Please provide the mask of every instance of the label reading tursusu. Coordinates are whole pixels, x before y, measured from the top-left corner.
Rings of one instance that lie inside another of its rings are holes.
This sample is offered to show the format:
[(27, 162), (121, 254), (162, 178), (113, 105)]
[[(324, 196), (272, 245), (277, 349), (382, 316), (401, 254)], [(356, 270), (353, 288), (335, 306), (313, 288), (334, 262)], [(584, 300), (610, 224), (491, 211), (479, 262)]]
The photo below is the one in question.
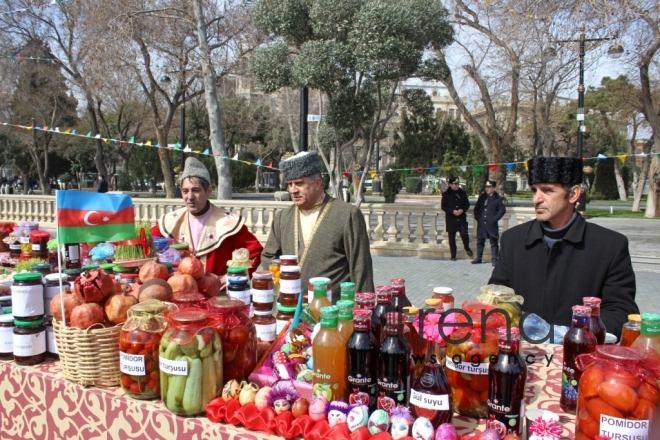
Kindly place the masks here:
[(423, 408), (431, 410), (449, 410), (449, 396), (445, 394), (446, 395), (434, 395), (423, 393), (418, 392), (414, 390), (411, 390), (410, 398), (409, 401), (410, 405), (414, 405)]
[(258, 303), (272, 303), (274, 300), (274, 294), (272, 289), (268, 290), (263, 290), (253, 289), (251, 290), (252, 296), (252, 301)]
[(159, 367), (161, 371), (167, 374), (173, 375), (188, 376), (188, 361), (176, 361), (167, 359), (163, 357), (159, 357)]
[(263, 325), (259, 324), (255, 324), (256, 334), (257, 338), (264, 342), (271, 342), (275, 340), (277, 333), (276, 334), (277, 326), (275, 322), (271, 324), (267, 324)]
[(0, 353), (13, 353), (13, 327), (0, 327)]
[(24, 357), (39, 355), (46, 352), (46, 331), (42, 331), (35, 334), (25, 335), (13, 334), (13, 352), (15, 356)]
[(31, 317), (45, 314), (44, 313), (44, 290), (43, 285), (26, 286), (14, 285), (11, 287), (12, 297), (12, 312), (15, 317)]
[(244, 304), (249, 305), (251, 304), (251, 299), (250, 290), (248, 289), (249, 290), (237, 291), (231, 290), (227, 290), (227, 294), (229, 298), (239, 300), (243, 302)]
[(649, 440), (649, 432), (650, 420), (630, 420), (608, 416), (603, 414), (600, 418), (599, 435), (613, 439), (626, 440)]
[(301, 279), (293, 280), (287, 280), (280, 278), (280, 293), (293, 293), (298, 294), (301, 290)]
[(450, 357), (446, 357), (446, 367), (457, 372), (462, 373), (480, 375), (488, 375), (489, 363), (482, 363), (478, 364), (469, 362), (454, 362)]
[[(126, 374), (136, 376), (146, 376), (145, 359), (145, 355), (136, 355), (120, 352), (120, 371)], [(187, 362), (183, 362), (186, 364), (187, 368)]]

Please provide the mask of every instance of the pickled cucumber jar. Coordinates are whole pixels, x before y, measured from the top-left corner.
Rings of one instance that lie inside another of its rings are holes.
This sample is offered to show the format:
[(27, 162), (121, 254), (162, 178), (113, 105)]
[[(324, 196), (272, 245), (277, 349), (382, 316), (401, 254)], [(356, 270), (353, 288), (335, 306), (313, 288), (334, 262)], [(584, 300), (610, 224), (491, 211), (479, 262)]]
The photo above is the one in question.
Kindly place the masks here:
[(199, 309), (187, 309), (168, 314), (167, 318), (168, 328), (160, 340), (159, 357), (161, 399), (168, 410), (177, 415), (186, 416), (196, 416), (204, 413), (206, 405), (220, 394), (223, 383), (222, 354), (222, 343), (215, 329), (211, 326), (213, 322), (207, 311)]
[(165, 324), (163, 312), (168, 309), (168, 305), (155, 299), (151, 299), (130, 307), (128, 311), (128, 318), (122, 329), (119, 340), (120, 356), (121, 386), (130, 397), (143, 400), (156, 398), (160, 396), (159, 347), (162, 354), (167, 347), (160, 346), (162, 334), (165, 330)]
[(516, 295), (514, 290), (506, 286), (496, 285), (487, 285), (480, 288), (481, 294), (476, 297), (477, 301), (495, 306), (503, 311), (507, 312), (511, 320), (511, 326), (518, 327), (522, 312), (521, 307), (524, 301), (523, 297), (519, 295)]

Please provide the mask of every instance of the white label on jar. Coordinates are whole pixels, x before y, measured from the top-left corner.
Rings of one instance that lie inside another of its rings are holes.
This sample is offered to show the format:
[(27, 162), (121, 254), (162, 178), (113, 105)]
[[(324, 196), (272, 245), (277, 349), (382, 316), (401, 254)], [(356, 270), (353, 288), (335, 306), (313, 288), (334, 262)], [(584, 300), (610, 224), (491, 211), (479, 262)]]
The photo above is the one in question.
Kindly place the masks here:
[(444, 311), (450, 310), (454, 308), (454, 302), (443, 302), (442, 305)]
[(286, 319), (288, 320), (277, 320), (276, 323), (276, 334), (279, 334), (282, 330), (289, 322), (290, 320)]
[(612, 417), (603, 414), (600, 416), (599, 435), (608, 437), (614, 439), (647, 440), (649, 437), (649, 432), (650, 420), (629, 420), (620, 418)]
[[(44, 300), (45, 316), (52, 316), (52, 313), (50, 311), (50, 304), (53, 298), (60, 293), (60, 289), (59, 285), (54, 287), (44, 287)], [(62, 288), (65, 289), (69, 282), (64, 281)]]
[(15, 284), (11, 287), (12, 295), (12, 301), (13, 315), (17, 317), (30, 317), (44, 315), (44, 290), (43, 285), (25, 286), (18, 286)]
[(40, 251), (41, 249), (41, 248), (40, 244), (36, 244), (34, 242), (31, 246), (32, 250), (35, 251)]
[(265, 342), (271, 342), (275, 340), (277, 333), (277, 326), (275, 322), (271, 324), (264, 324), (266, 325), (259, 324), (255, 324), (256, 334), (257, 338)]
[(232, 299), (234, 299), (241, 300), (244, 304), (249, 305), (251, 304), (251, 299), (250, 290), (236, 291), (231, 290), (227, 290), (227, 296)]
[(23, 236), (19, 238), (20, 243), (26, 244), (29, 244), (30, 242), (30, 238), (28, 237)]
[(78, 245), (70, 245), (68, 248), (68, 258), (71, 262), (75, 262), (79, 261), (80, 255), (80, 250)]
[(145, 355), (136, 355), (120, 352), (120, 371), (126, 374), (136, 376), (146, 376)]
[(188, 361), (176, 361), (167, 359), (161, 356), (159, 359), (159, 367), (162, 372), (172, 375), (187, 376), (188, 374)]
[(0, 327), (0, 353), (13, 353), (13, 327)]
[(423, 393), (418, 392), (414, 390), (411, 390), (410, 400), (409, 401), (410, 405), (415, 405), (419, 407), (431, 410), (449, 410), (449, 399), (448, 395), (434, 395)]
[(280, 277), (280, 293), (293, 293), (298, 294), (301, 290), (301, 279), (293, 280), (286, 280)]
[(268, 290), (264, 290), (252, 289), (252, 301), (259, 303), (272, 303), (274, 300), (274, 294), (272, 289)]
[(15, 356), (24, 357), (39, 355), (46, 352), (46, 335), (44, 330), (38, 333), (29, 335), (25, 335), (13, 334), (13, 352)]
[(20, 250), (21, 248), (20, 243), (13, 243), (9, 245), (10, 250)]
[(475, 375), (488, 375), (489, 363), (474, 363), (466, 361), (460, 362), (454, 362), (450, 357), (446, 357), (446, 367), (457, 372)]
[(54, 332), (54, 330), (52, 326), (46, 326), (47, 351), (50, 353), (57, 354), (58, 352)]

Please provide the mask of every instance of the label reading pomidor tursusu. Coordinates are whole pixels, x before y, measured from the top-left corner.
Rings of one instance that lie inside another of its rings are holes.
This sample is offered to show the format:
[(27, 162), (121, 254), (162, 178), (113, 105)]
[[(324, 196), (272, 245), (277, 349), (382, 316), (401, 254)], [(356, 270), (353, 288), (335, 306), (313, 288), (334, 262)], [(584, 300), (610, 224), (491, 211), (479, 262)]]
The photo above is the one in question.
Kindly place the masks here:
[(293, 280), (287, 280), (280, 278), (280, 293), (291, 293), (296, 294), (300, 293), (301, 289), (301, 279)]
[(252, 301), (258, 303), (272, 303), (274, 300), (274, 294), (272, 289), (267, 290), (251, 289), (252, 297)]
[(602, 414), (600, 418), (599, 433), (600, 436), (605, 436), (611, 439), (628, 440), (649, 440), (649, 432), (650, 420), (629, 420), (620, 418), (612, 417)]
[(271, 324), (262, 325), (260, 324), (255, 324), (256, 334), (257, 338), (265, 342), (271, 342), (275, 340), (276, 336), (276, 331), (277, 327), (275, 322)]
[(410, 398), (409, 401), (410, 405), (415, 405), (419, 407), (431, 410), (449, 410), (449, 395), (435, 395), (423, 393), (418, 392), (414, 390), (411, 390)]
[(40, 285), (28, 286), (13, 285), (11, 288), (12, 296), (12, 312), (15, 317), (30, 317), (44, 314), (44, 290), (43, 285), (39, 284)]
[(0, 353), (13, 353), (13, 327), (0, 327)]
[(172, 375), (188, 376), (188, 361), (176, 361), (167, 359), (163, 357), (159, 357), (159, 367), (162, 372)]
[[(126, 374), (136, 376), (146, 376), (145, 359), (145, 355), (136, 355), (120, 352), (120, 371)], [(187, 362), (185, 362), (186, 366), (187, 368)]]
[(13, 334), (13, 352), (15, 356), (26, 357), (42, 354), (46, 352), (46, 331), (42, 331), (35, 334), (25, 335)]
[(467, 362), (454, 362), (450, 357), (446, 357), (446, 367), (457, 372), (462, 373), (478, 375), (488, 375), (489, 363), (482, 363), (478, 364)]
[(233, 299), (240, 300), (245, 304), (247, 305), (251, 304), (251, 299), (250, 290), (237, 291), (231, 290), (227, 290), (227, 294), (229, 298)]

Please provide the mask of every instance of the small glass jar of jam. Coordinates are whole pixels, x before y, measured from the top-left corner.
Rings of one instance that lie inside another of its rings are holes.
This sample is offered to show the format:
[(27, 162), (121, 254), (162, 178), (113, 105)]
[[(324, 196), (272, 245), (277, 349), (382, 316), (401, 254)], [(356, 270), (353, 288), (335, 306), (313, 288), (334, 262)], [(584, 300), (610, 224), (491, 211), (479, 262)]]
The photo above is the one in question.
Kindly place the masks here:
[(21, 253), (21, 248), (20, 237), (16, 235), (15, 235), (10, 238), (9, 247), (10, 258), (16, 258), (20, 257)]
[(298, 266), (298, 257), (295, 255), (281, 255), (279, 259), (280, 261), (280, 266)]
[(251, 293), (253, 306), (255, 310), (266, 311), (271, 311), (272, 313), (274, 298), (274, 286), (272, 274), (270, 271), (258, 271), (253, 273)]
[(13, 360), (13, 339), (14, 319), (11, 314), (0, 315), (0, 360)]
[(309, 304), (313, 300), (314, 284), (316, 282), (326, 282), (327, 295), (328, 299), (332, 304), (332, 286), (329, 278), (325, 277), (314, 277), (309, 279), (307, 290), (307, 300)]
[(13, 340), (12, 338), (14, 359), (17, 365), (24, 366), (36, 365), (44, 362), (46, 355), (46, 329), (44, 325), (44, 318), (30, 321), (15, 319), (14, 321)]
[(358, 309), (363, 309), (372, 310), (376, 307), (377, 303), (376, 298), (376, 294), (371, 292), (361, 292), (355, 294), (355, 303)]
[(53, 298), (61, 292), (60, 283), (60, 279), (62, 283), (62, 289), (66, 289), (69, 285), (68, 280), (68, 276), (65, 274), (54, 273), (56, 274), (50, 274), (45, 276), (46, 282), (44, 286), (44, 299), (45, 317), (52, 317), (50, 310), (50, 304)]
[(276, 333), (279, 334), (282, 330), (289, 322), (289, 321), (293, 319), (295, 315), (296, 307), (291, 307), (280, 304), (277, 305), (276, 326)]
[(44, 287), (42, 283), (42, 274), (33, 272), (14, 274), (14, 282), (11, 287), (12, 295), (12, 305), (13, 315), (15, 319), (25, 321), (43, 320), (44, 312)]
[(47, 245), (50, 238), (50, 233), (46, 231), (42, 230), (35, 230), (30, 233), (31, 255), (32, 258), (36, 258), (44, 260), (48, 260), (48, 250)]
[(227, 290), (227, 296), (231, 299), (239, 300), (247, 305), (251, 304), (251, 300), (250, 289), (248, 285), (249, 278), (246, 276), (228, 276), (227, 279), (228, 282), (226, 290)]
[(12, 299), (11, 295), (7, 295), (9, 296), (0, 296), (0, 315), (6, 313), (9, 312), (7, 311), (12, 309)]
[(80, 269), (82, 265), (80, 255), (80, 245), (76, 243), (70, 244), (65, 244), (65, 250), (64, 254), (65, 258), (65, 269)]
[(46, 355), (49, 360), (59, 360), (59, 356), (56, 344), (53, 325), (52, 324), (52, 317), (44, 317), (44, 323), (46, 330)]
[(448, 287), (435, 287), (433, 290), (433, 298), (442, 300), (442, 307), (444, 311), (446, 311), (454, 308), (455, 300), (453, 296), (453, 289)]
[(228, 267), (227, 272), (227, 277), (238, 276), (249, 277), (248, 272), (246, 268), (238, 266), (231, 266), (233, 267)]
[(31, 266), (31, 272), (38, 272), (42, 274), (42, 277), (46, 277), (48, 275), (52, 273), (52, 268), (50, 264), (48, 263), (38, 263), (40, 264), (35, 264)]
[(196, 291), (188, 290), (173, 293), (172, 297), (172, 301), (180, 310), (190, 308), (204, 308), (203, 302), (207, 299), (204, 295)]
[(276, 329), (277, 327), (276, 322), (276, 318), (272, 315), (272, 311), (255, 310), (252, 320), (255, 326), (256, 334), (258, 341), (263, 342), (270, 342), (274, 341), (277, 335)]
[(280, 278), (280, 298), (279, 296), (280, 303), (286, 306), (297, 306), (298, 300), (301, 290), (301, 275), (299, 266), (291, 266), (283, 265), (279, 268), (281, 269)]

